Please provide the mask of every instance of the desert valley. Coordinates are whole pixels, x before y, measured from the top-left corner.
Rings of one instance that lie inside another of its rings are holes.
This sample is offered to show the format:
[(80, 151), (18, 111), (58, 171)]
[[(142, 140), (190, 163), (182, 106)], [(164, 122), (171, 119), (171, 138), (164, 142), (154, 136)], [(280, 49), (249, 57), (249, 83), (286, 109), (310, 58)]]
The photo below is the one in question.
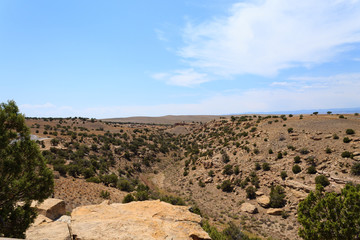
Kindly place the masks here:
[(102, 203), (105, 199), (112, 203), (123, 203), (158, 199), (172, 204), (189, 206), (192, 212), (201, 215), (203, 228), (211, 235), (232, 226), (239, 229), (250, 238), (269, 239), (299, 239), (298, 204), (306, 198), (311, 191), (315, 191), (316, 183), (322, 184), (326, 192), (340, 193), (346, 183), (360, 184), (360, 118), (358, 114), (320, 114), (316, 113), (305, 115), (249, 115), (227, 116), (174, 116), (158, 118), (109, 119), (67, 118), (27, 118), (26, 123), (35, 137), (49, 167), (53, 169), (55, 180), (54, 198), (64, 200), (68, 216), (77, 207)]

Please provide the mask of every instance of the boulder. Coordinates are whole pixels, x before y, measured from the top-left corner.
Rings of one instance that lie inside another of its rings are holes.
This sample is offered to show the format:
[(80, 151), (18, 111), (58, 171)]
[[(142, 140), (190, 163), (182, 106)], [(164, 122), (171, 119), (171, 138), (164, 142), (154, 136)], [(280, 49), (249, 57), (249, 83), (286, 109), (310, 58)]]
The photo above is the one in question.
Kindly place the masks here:
[(360, 161), (360, 156), (354, 156), (353, 159), (357, 161)]
[(58, 221), (53, 221), (55, 222), (44, 222), (41, 224), (36, 226), (34, 225), (30, 226), (30, 227), (26, 232), (26, 239), (29, 240), (70, 240), (70, 234), (69, 230), (68, 225), (67, 223)]
[(270, 198), (268, 196), (264, 195), (262, 196), (261, 196), (256, 199), (258, 203), (260, 206), (265, 208), (269, 206), (270, 202)]
[(254, 214), (258, 212), (258, 209), (253, 204), (249, 203), (244, 203), (241, 205), (241, 209), (240, 210), (244, 212), (251, 213), (249, 214)]
[(150, 239), (187, 239), (210, 240), (209, 235), (200, 227), (201, 218), (200, 216), (190, 212), (186, 206), (176, 206), (156, 200), (154, 201), (133, 202), (126, 204), (115, 203), (108, 205), (92, 205), (79, 207), (73, 210), (72, 215), (71, 230), (76, 239), (86, 240), (105, 239), (130, 239), (135, 240)]
[(257, 191), (255, 192), (256, 196), (261, 196), (265, 194), (261, 191)]
[(267, 210), (267, 214), (272, 215), (281, 215), (283, 210), (282, 208), (271, 208)]
[(66, 214), (65, 206), (65, 202), (63, 200), (52, 198), (48, 198), (50, 199), (46, 199), (43, 203), (39, 204), (37, 202), (33, 202), (32, 207), (36, 207), (38, 214), (40, 214), (46, 216), (46, 217), (51, 219), (54, 220)]

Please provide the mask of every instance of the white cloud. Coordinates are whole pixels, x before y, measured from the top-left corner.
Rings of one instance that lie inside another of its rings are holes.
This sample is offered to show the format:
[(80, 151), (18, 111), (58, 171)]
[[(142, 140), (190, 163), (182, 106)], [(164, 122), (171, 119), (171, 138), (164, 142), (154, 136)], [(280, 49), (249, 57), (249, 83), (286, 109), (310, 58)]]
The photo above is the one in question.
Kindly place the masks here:
[(190, 68), (191, 69), (176, 70), (170, 73), (158, 73), (153, 75), (152, 77), (159, 80), (163, 80), (167, 83), (171, 85), (184, 86), (190, 86), (197, 85), (202, 83), (207, 82), (210, 80), (207, 74), (196, 72), (194, 69)]
[[(321, 1), (307, 0), (256, 0), (252, 1), (243, 1), (233, 5), (226, 16), (214, 18), (208, 21), (197, 24), (188, 23), (184, 31), (184, 46), (177, 52), (193, 70), (192, 75), (196, 72), (201, 72), (215, 79), (242, 74), (252, 74), (264, 76), (275, 76), (280, 70), (300, 66), (310, 67), (317, 64), (332, 61), (339, 54), (352, 49), (352, 44), (360, 42), (360, 5), (358, 0), (325, 0)], [(169, 83), (185, 86), (205, 82), (204, 77), (192, 77), (187, 74), (180, 73), (179, 76), (169, 80)]]

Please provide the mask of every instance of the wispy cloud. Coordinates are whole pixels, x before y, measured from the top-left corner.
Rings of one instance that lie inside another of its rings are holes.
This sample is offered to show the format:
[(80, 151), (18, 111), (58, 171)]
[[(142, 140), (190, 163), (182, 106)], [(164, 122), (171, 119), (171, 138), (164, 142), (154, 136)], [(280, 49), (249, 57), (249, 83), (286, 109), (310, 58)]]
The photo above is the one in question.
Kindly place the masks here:
[[(184, 60), (193, 71), (205, 73), (213, 79), (244, 74), (252, 74), (264, 76), (275, 76), (280, 70), (302, 66), (309, 67), (334, 60), (336, 56), (353, 48), (352, 44), (360, 43), (360, 5), (358, 0), (326, 0), (322, 1), (304, 0), (290, 0), (284, 1), (274, 0), (242, 1), (233, 5), (225, 16), (217, 17), (202, 23), (188, 23), (183, 33), (184, 45), (178, 52), (179, 56)], [(169, 83), (186, 86), (191, 85), (191, 78), (183, 78)], [(198, 79), (194, 77), (194, 83), (199, 84)]]
[(167, 83), (172, 85), (183, 86), (187, 86), (187, 87), (200, 84), (209, 81), (210, 79), (207, 75), (207, 74), (196, 72), (194, 69), (190, 68), (191, 69), (176, 70), (172, 72), (168, 73), (158, 73), (153, 75), (152, 77), (156, 79), (165, 81)]
[(167, 42), (168, 40), (166, 36), (165, 32), (159, 29), (155, 29), (155, 31), (157, 38), (161, 41)]

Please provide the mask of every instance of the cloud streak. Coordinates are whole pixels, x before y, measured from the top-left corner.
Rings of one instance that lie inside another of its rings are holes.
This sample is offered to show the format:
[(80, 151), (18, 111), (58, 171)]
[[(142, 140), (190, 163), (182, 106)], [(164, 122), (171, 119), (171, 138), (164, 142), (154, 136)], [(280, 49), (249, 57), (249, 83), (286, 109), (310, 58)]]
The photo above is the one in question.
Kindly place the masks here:
[(231, 77), (244, 74), (253, 74), (263, 76), (275, 76), (282, 70), (297, 67), (310, 67), (332, 61), (340, 54), (353, 49), (354, 45), (360, 42), (360, 5), (358, 0), (326, 0), (322, 1), (304, 0), (261, 0), (257, 1), (243, 1), (233, 5), (225, 16), (214, 18), (208, 21), (200, 23), (188, 23), (183, 34), (184, 46), (179, 49), (178, 54), (193, 71), (192, 76), (197, 71), (212, 77), (197, 79), (199, 78), (179, 78), (171, 79), (174, 75), (170, 75), (166, 83), (182, 86), (188, 86), (226, 77)]

